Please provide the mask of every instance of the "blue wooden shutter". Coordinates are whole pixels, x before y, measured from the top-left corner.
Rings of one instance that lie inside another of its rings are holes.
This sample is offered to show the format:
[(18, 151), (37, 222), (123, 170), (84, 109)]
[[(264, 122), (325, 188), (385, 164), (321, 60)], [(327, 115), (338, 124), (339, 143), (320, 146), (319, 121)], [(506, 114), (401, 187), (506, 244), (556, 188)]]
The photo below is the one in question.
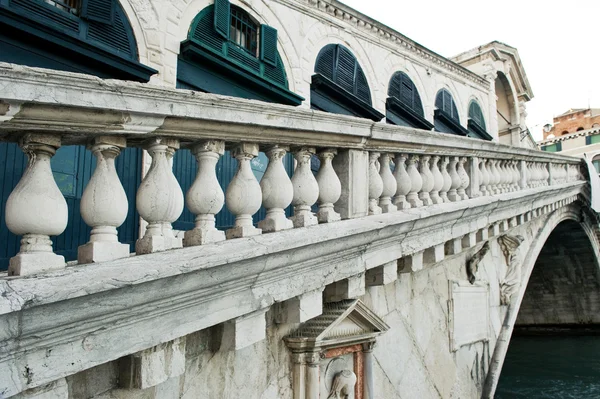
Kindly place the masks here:
[(225, 39), (229, 39), (230, 26), (231, 22), (230, 9), (230, 4), (229, 0), (215, 0), (214, 11), (214, 27), (216, 32)]
[(82, 0), (81, 7), (81, 17), (85, 19), (111, 25), (114, 23), (115, 5), (115, 0)]
[(558, 152), (562, 151), (562, 142), (558, 142), (556, 145), (556, 151)]
[(273, 66), (277, 66), (277, 30), (271, 26), (265, 25), (261, 25), (260, 40), (260, 56), (262, 61)]
[(590, 136), (586, 136), (586, 145), (590, 145), (592, 143), (591, 139), (593, 138)]

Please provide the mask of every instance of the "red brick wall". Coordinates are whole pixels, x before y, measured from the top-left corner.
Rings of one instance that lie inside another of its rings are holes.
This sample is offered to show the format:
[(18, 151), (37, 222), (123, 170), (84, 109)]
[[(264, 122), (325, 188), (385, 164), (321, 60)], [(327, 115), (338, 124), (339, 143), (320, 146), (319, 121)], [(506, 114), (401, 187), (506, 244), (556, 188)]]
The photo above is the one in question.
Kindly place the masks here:
[(576, 132), (580, 127), (584, 130), (591, 129), (594, 124), (600, 124), (600, 115), (591, 116), (590, 110), (585, 110), (583, 111), (577, 112), (563, 116), (554, 118), (553, 123), (554, 124), (550, 132), (543, 132), (543, 138), (546, 139), (548, 135), (553, 134), (557, 137), (563, 135), (563, 132), (572, 133)]

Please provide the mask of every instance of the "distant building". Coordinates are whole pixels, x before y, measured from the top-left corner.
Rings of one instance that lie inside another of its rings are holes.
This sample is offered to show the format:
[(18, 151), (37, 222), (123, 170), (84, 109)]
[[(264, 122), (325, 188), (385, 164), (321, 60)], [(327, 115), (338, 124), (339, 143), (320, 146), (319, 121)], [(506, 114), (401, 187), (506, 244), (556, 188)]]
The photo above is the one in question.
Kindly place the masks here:
[(560, 115), (553, 118), (553, 125), (548, 124), (544, 126), (543, 136), (544, 140), (553, 136), (555, 137), (562, 136), (577, 132), (596, 128), (600, 128), (600, 108), (589, 108), (585, 109), (577, 108), (572, 108)]

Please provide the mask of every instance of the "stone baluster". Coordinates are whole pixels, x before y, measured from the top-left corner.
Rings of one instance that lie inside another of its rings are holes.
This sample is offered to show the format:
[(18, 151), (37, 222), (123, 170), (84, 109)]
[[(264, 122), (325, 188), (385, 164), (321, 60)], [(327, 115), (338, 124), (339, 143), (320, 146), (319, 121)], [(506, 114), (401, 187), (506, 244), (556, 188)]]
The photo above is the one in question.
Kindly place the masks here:
[(251, 160), (257, 156), (259, 152), (258, 144), (252, 143), (240, 143), (235, 147), (231, 153), (232, 157), (237, 158), (238, 166), (236, 173), (227, 188), (225, 196), (227, 207), (232, 214), (236, 216), (234, 226), (226, 231), (226, 238), (229, 239), (253, 236), (262, 234), (262, 229), (254, 227), (252, 216), (260, 209), (262, 201), (262, 194), (260, 185), (255, 176), (251, 168)]
[(540, 175), (538, 165), (536, 162), (533, 162), (532, 165), (533, 185), (534, 188), (539, 187), (540, 183)]
[(224, 194), (216, 175), (216, 166), (219, 159), (224, 153), (225, 143), (222, 141), (211, 140), (195, 144), (190, 150), (195, 157), (198, 165), (195, 179), (193, 183), (186, 194), (186, 203), (189, 210), (195, 215), (195, 227), (191, 230), (185, 232), (183, 242), (184, 246), (196, 246), (225, 240), (225, 233), (217, 229), (215, 225), (215, 216), (222, 208), (224, 204)]
[(461, 179), (457, 171), (459, 161), (459, 157), (451, 157), (448, 168), (450, 176), (452, 180), (452, 184), (449, 190), (447, 195), (450, 201), (455, 202), (460, 200), (461, 198), (458, 193), (458, 189), (461, 187), (462, 183)]
[(319, 185), (311, 170), (310, 161), (313, 154), (315, 154), (315, 148), (300, 147), (294, 150), (294, 156), (297, 162), (296, 168), (292, 177), (293, 193), (294, 216), (291, 217), (294, 227), (306, 227), (318, 224), (318, 219), (312, 212), (311, 207), (319, 199)]
[(492, 161), (493, 167), (494, 181), (493, 194), (496, 195), (501, 193), (501, 186), (500, 188), (501, 177), (499, 167), (499, 160), (495, 159)]
[(382, 194), (379, 200), (379, 205), (381, 208), (383, 213), (389, 213), (397, 211), (397, 207), (392, 202), (392, 198), (395, 194), (397, 189), (397, 184), (390, 168), (391, 155), (383, 152), (379, 158), (380, 169), (379, 173), (383, 186)]
[(89, 243), (78, 247), (78, 263), (84, 263), (101, 262), (128, 257), (130, 252), (130, 245), (119, 243), (117, 229), (126, 220), (128, 212), (128, 199), (115, 169), (115, 159), (126, 146), (126, 139), (122, 137), (114, 137), (102, 136), (94, 139), (93, 143), (89, 148), (97, 159), (96, 168), (83, 193), (80, 204), (81, 215), (86, 224), (92, 228)]
[(148, 224), (145, 235), (136, 241), (136, 254), (145, 254), (182, 247), (182, 239), (174, 236), (172, 228), (172, 223), (177, 220), (183, 210), (184, 202), (183, 193), (172, 171), (171, 159), (180, 145), (177, 139), (155, 138), (147, 141), (144, 146), (152, 158), (151, 166), (141, 183), (136, 195), (136, 206), (139, 214)]
[(440, 171), (439, 167), (440, 156), (433, 156), (431, 159), (430, 169), (433, 180), (433, 187), (430, 196), (434, 204), (440, 204), (444, 202), (440, 195), (440, 192), (444, 185), (444, 177)]
[(493, 165), (493, 160), (488, 159), (487, 161), (486, 159), (486, 170), (488, 183), (486, 187), (487, 193), (487, 195), (493, 195), (494, 193), (494, 176), (492, 167)]
[(429, 165), (430, 156), (425, 155), (421, 157), (419, 167), (420, 165), (419, 171), (421, 175), (422, 179), (422, 187), (419, 193), (419, 197), (423, 203), (424, 206), (432, 205), (433, 203), (430, 194), (434, 186), (433, 175), (431, 172)]
[(468, 173), (466, 172), (465, 165), (467, 161), (467, 157), (460, 157), (458, 165), (457, 172), (460, 179), (461, 183), (457, 190), (458, 195), (461, 200), (465, 200), (469, 199), (468, 194), (467, 196), (466, 190), (469, 185), (470, 181)]
[(489, 185), (489, 175), (487, 171), (487, 167), (486, 166), (487, 160), (483, 159), (482, 158), (479, 164), (480, 174), (480, 191), (482, 196), (486, 196), (489, 195), (487, 189), (488, 183)]
[(500, 192), (505, 194), (508, 190), (507, 189), (507, 175), (506, 164), (506, 160), (500, 160), (499, 162), (500, 182)]
[(534, 180), (533, 170), (532, 166), (532, 162), (526, 162), (526, 174), (527, 188), (533, 188)]
[(377, 160), (378, 160), (380, 154), (372, 151), (369, 155), (369, 215), (376, 215), (382, 213), (382, 209), (378, 205), (379, 198), (383, 191), (383, 182), (379, 173)]
[(550, 179), (550, 174), (548, 169), (549, 165), (550, 164), (545, 163), (541, 163), (540, 166), (542, 170), (542, 176), (543, 174), (542, 180), (543, 186), (549, 186), (550, 184), (549, 177)]
[(439, 194), (445, 204), (451, 201), (448, 198), (447, 194), (450, 189), (452, 185), (452, 179), (448, 171), (449, 157), (445, 156), (440, 162), (440, 168), (444, 183), (441, 190)]
[(258, 223), (258, 227), (264, 232), (274, 232), (293, 228), (293, 222), (286, 217), (285, 210), (291, 203), (293, 198), (293, 185), (283, 165), (283, 158), (287, 152), (287, 148), (279, 146), (271, 146), (265, 152), (269, 160), (267, 168), (260, 182), (260, 186), (262, 191), (262, 203), (266, 211), (265, 219)]
[(28, 158), (28, 164), (20, 180), (7, 199), (5, 211), (5, 221), (8, 228), (14, 235), (22, 235), (20, 252), (9, 260), (8, 276), (22, 276), (65, 267), (65, 258), (53, 253), (52, 244), (50, 237), (59, 235), (66, 229), (68, 218), (68, 209), (67, 204), (53, 177), (50, 164), (50, 160), (62, 143), (59, 136), (27, 134), (20, 140), (19, 145)]
[(411, 190), (411, 180), (406, 170), (406, 162), (407, 156), (404, 154), (397, 154), (394, 160), (395, 166), (394, 175), (397, 187), (393, 202), (399, 210), (410, 209), (411, 207), (410, 203), (407, 201), (406, 197)]
[(407, 199), (413, 209), (414, 208), (424, 206), (418, 195), (422, 187), (423, 183), (422, 177), (417, 168), (417, 165), (419, 161), (419, 157), (416, 155), (410, 155), (407, 161), (407, 172), (410, 178), (411, 183), (411, 187), (409, 192), (407, 196)]
[(517, 167), (517, 162), (516, 160), (512, 160), (510, 164), (511, 165), (512, 177), (512, 191), (515, 192), (519, 190), (519, 173)]
[(319, 194), (318, 200), (319, 208), (317, 215), (318, 223), (328, 223), (341, 220), (341, 215), (334, 210), (334, 205), (339, 199), (341, 195), (341, 182), (332, 166), (332, 161), (337, 153), (336, 149), (325, 149), (318, 154), (321, 164), (318, 172), (316, 178), (318, 184)]

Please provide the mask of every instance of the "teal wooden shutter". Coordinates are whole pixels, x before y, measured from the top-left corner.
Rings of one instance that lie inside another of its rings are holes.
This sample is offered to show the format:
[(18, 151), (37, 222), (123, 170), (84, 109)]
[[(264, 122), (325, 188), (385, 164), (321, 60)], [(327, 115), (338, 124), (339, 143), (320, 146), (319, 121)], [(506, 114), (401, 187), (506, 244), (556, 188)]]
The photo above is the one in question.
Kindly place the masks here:
[(356, 60), (352, 53), (344, 47), (338, 45), (337, 67), (335, 70), (335, 75), (334, 80), (337, 84), (350, 93), (355, 94)]
[(277, 30), (271, 26), (265, 25), (261, 25), (260, 40), (260, 57), (262, 61), (273, 66), (277, 66)]
[(586, 136), (586, 145), (590, 145), (592, 143), (591, 138), (592, 140), (592, 136)]
[(556, 149), (557, 147), (556, 151), (558, 152), (562, 151), (562, 142), (558, 142), (556, 145)]
[(217, 33), (224, 38), (228, 40), (229, 39), (230, 25), (231, 16), (230, 15), (230, 4), (229, 0), (215, 0), (214, 9), (214, 28)]
[(114, 23), (115, 7), (115, 0), (82, 0), (81, 7), (81, 17), (85, 19), (111, 25)]
[(336, 53), (336, 45), (331, 44), (324, 47), (320, 52), (317, 58), (315, 69), (315, 72), (320, 74), (333, 81), (334, 81), (334, 74)]

